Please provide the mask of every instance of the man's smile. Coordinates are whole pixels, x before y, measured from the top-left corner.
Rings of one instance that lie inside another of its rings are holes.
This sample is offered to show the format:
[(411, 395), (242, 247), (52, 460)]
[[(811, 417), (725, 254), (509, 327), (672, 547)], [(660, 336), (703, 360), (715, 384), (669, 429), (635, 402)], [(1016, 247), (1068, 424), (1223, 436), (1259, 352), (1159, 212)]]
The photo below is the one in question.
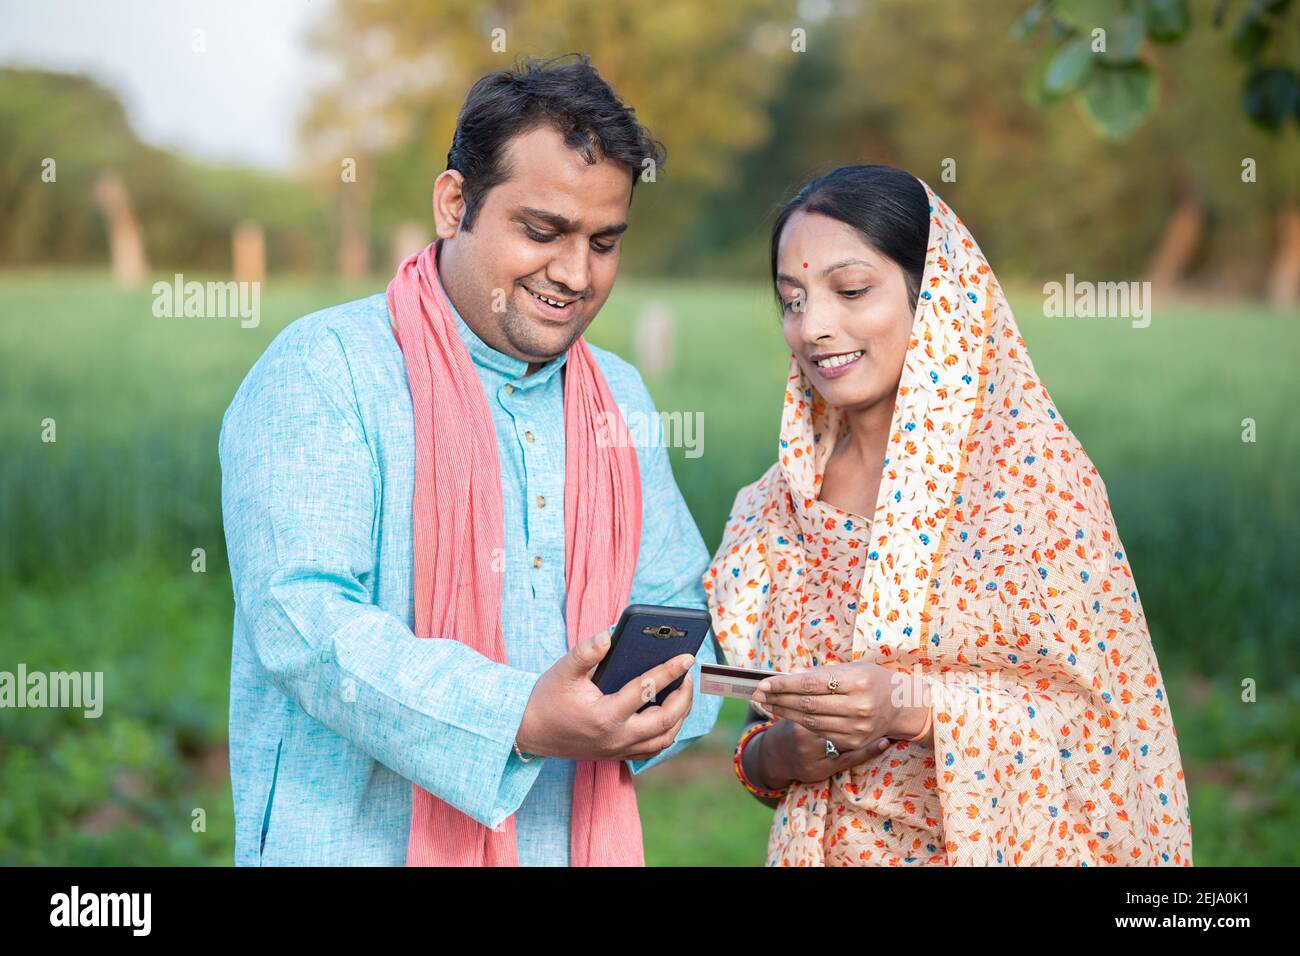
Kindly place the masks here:
[(582, 298), (563, 298), (537, 292), (521, 283), (521, 286), (533, 301), (536, 311), (549, 321), (556, 321), (565, 322), (572, 318), (579, 310), (574, 307)]

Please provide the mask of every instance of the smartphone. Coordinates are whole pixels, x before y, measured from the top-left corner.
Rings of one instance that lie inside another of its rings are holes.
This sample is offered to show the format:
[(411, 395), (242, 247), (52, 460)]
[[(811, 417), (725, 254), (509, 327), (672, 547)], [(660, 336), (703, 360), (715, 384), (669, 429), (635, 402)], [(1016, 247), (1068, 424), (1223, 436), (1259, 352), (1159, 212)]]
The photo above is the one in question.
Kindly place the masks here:
[[(630, 682), (638, 679), (646, 672), (684, 653), (696, 654), (711, 630), (711, 619), (708, 610), (634, 604), (624, 610), (611, 638), (611, 646), (590, 679), (606, 694), (616, 693)], [(668, 696), (679, 687), (687, 675), (683, 675), (661, 690), (647, 687), (643, 693), (644, 704), (637, 713), (649, 707), (661, 705)], [(647, 695), (657, 690), (653, 697)]]

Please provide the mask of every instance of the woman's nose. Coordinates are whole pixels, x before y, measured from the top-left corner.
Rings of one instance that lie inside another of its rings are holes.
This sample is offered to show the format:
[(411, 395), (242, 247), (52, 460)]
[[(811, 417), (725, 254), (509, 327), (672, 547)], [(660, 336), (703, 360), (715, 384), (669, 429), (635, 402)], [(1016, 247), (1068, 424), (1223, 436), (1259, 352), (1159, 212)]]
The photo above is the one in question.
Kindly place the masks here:
[(813, 308), (811, 302), (805, 298), (803, 304), (800, 331), (801, 338), (807, 343), (811, 344), (822, 341), (833, 335), (833, 329), (825, 309)]

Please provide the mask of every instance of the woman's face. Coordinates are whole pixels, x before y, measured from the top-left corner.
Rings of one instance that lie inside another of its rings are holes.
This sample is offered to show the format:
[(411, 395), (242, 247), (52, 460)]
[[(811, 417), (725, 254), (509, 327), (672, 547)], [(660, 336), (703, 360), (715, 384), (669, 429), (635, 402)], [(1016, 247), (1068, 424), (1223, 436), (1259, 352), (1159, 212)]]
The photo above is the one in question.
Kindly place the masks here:
[(886, 400), (892, 410), (913, 321), (904, 271), (897, 263), (873, 249), (853, 228), (823, 214), (800, 210), (788, 218), (778, 245), (777, 287), (783, 303), (784, 338), (806, 376), (831, 406), (844, 409), (865, 408)]

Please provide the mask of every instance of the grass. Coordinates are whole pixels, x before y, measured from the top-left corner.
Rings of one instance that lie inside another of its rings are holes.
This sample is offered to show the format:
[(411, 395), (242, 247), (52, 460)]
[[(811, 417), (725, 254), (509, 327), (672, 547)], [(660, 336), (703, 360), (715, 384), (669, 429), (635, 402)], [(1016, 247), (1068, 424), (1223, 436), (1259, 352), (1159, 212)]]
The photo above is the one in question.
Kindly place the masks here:
[[(280, 328), (299, 315), (384, 288), (274, 278), (263, 287), (261, 324), (245, 329), (237, 319), (155, 319), (149, 291), (120, 292), (100, 273), (0, 273), (0, 670), (103, 670), (112, 708), (96, 721), (61, 710), (0, 710), (0, 863), (228, 863), (234, 846), (225, 758), (231, 597), (221, 529), (216, 438), (222, 412), (246, 371)], [(1294, 490), (1300, 455), (1293, 363), (1300, 341), (1298, 318), (1240, 304), (1157, 303), (1151, 327), (1136, 330), (1123, 320), (1042, 318), (1035, 289), (1011, 296), (1037, 369), (1104, 476), (1166, 678), (1191, 791), (1195, 861), (1229, 865), (1300, 862), (1300, 713), (1299, 622), (1300, 505)], [(735, 492), (772, 462), (787, 355), (771, 298), (762, 286), (624, 280), (591, 330), (592, 341), (632, 358), (632, 318), (650, 300), (666, 304), (677, 316), (678, 360), (670, 373), (646, 378), (661, 410), (704, 413), (704, 456), (673, 459), (679, 483), (710, 548), (715, 547)], [(714, 735), (638, 780), (649, 863), (755, 865), (762, 861), (770, 812), (740, 790), (728, 764), (741, 717), (730, 701)], [(1253, 419), (1257, 441), (1242, 442), (1243, 419)], [(196, 548), (205, 550), (206, 572), (191, 570)], [(53, 419), (57, 441), (41, 441), (46, 419)], [(1243, 701), (1243, 682), (1254, 682), (1255, 702)]]

